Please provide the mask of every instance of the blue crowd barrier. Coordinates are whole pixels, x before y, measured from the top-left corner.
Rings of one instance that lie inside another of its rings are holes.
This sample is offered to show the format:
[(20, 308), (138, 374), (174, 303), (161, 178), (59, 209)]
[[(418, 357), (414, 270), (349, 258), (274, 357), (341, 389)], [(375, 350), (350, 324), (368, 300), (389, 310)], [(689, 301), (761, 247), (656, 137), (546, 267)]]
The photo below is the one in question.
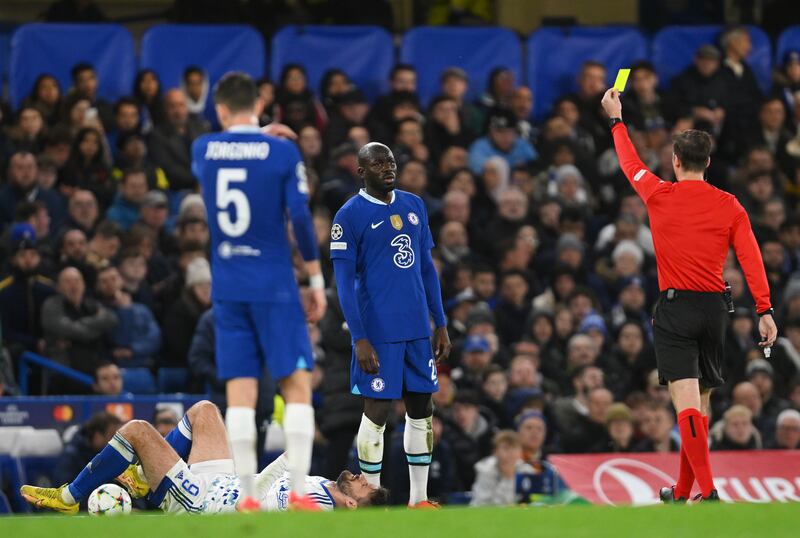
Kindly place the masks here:
[(64, 95), (72, 85), (70, 70), (76, 63), (89, 62), (97, 71), (99, 84), (98, 95), (111, 101), (131, 93), (136, 70), (134, 42), (129, 32), (121, 26), (110, 24), (68, 24), (32, 23), (20, 26), (12, 35), (9, 76), (9, 88), (12, 107), (16, 108), (31, 91), (37, 76), (47, 73), (57, 77)]
[(334, 68), (342, 69), (365, 94), (371, 101), (386, 90), (386, 82), (394, 63), (394, 49), (391, 35), (382, 28), (373, 26), (298, 26), (290, 25), (280, 30), (273, 38), (271, 44), (271, 76), (277, 85), (282, 70), (285, 65), (295, 63), (303, 65), (307, 73), (309, 89), (319, 95), (321, 79), (327, 70)]
[(164, 24), (151, 27), (142, 37), (140, 55), (140, 67), (152, 69), (157, 73), (161, 81), (163, 90), (180, 86), (184, 70), (190, 66), (198, 66), (206, 72), (209, 78), (210, 86), (205, 115), (212, 123), (216, 121), (211, 92), (212, 86), (228, 71), (243, 71), (256, 78), (264, 76), (266, 55), (264, 42), (261, 36), (254, 28), (244, 25), (198, 25)]
[(784, 59), (784, 55), (791, 50), (800, 51), (800, 25), (795, 25), (787, 28), (781, 33), (776, 42), (775, 61), (775, 65), (782, 66)]
[(19, 384), (21, 393), (26, 396), (29, 392), (29, 370), (31, 365), (35, 365), (63, 376), (89, 387), (94, 384), (94, 379), (88, 375), (31, 352), (26, 352), (20, 357), (19, 372)]
[(534, 116), (539, 120), (548, 115), (554, 102), (559, 96), (576, 90), (576, 78), (583, 63), (590, 60), (601, 62), (608, 71), (608, 83), (611, 84), (619, 68), (628, 67), (636, 60), (646, 59), (648, 55), (647, 41), (639, 31), (633, 28), (616, 26), (594, 27), (542, 28), (533, 33), (527, 41), (527, 80), (535, 99)]
[(493, 69), (500, 67), (508, 68), (513, 72), (517, 83), (521, 83), (522, 65), (522, 47), (516, 34), (505, 28), (488, 27), (478, 28), (446, 27), (418, 27), (410, 30), (404, 35), (400, 51), (400, 61), (414, 66), (418, 74), (418, 93), (423, 104), (427, 104), (432, 98), (439, 94), (440, 77), (443, 70), (454, 66), (462, 68), (469, 76), (469, 88), (467, 99), (471, 100), (478, 97), (486, 90), (489, 75)]
[[(659, 76), (661, 85), (668, 88), (669, 81), (692, 63), (695, 52), (703, 44), (713, 44), (719, 46), (719, 38), (724, 28), (717, 25), (708, 25), (704, 26), (670, 26), (663, 29), (655, 35), (652, 45), (652, 61)], [(754, 26), (748, 26), (753, 46), (751, 54), (746, 60), (753, 70), (761, 88), (766, 91), (771, 85), (772, 49), (769, 38), (762, 30)]]

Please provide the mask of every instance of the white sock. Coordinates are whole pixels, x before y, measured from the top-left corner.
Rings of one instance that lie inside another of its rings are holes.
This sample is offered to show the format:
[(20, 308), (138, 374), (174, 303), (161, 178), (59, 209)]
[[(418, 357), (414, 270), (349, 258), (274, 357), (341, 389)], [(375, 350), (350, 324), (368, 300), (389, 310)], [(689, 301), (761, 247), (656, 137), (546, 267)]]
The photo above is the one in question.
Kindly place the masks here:
[(77, 503), (69, 489), (69, 487), (64, 487), (61, 493), (61, 499), (67, 504), (72, 505)]
[(428, 500), (427, 491), (428, 473), (432, 457), (433, 440), (432, 423), (432, 417), (413, 419), (406, 415), (405, 429), (404, 433), (403, 444), (408, 463), (410, 480), (409, 505), (412, 506), (420, 502)]
[(382, 461), (384, 450), (384, 437), (385, 425), (380, 426), (371, 421), (367, 416), (363, 414), (357, 436), (357, 448), (360, 468), (362, 473), (368, 482), (372, 485), (380, 487), (380, 481), (382, 466)]
[[(227, 407), (225, 422), (235, 466), (236, 473), (241, 477), (254, 475), (257, 471), (257, 453), (256, 448), (257, 430), (255, 420), (255, 410), (250, 407)], [(244, 480), (242, 484), (243, 496), (253, 496), (252, 481)]]
[(310, 469), (315, 429), (314, 418), (314, 408), (308, 404), (287, 403), (285, 407), (284, 422), (284, 429), (286, 440), (286, 453), (288, 461), (288, 467), (291, 479), (291, 489), (297, 495), (304, 495), (306, 491), (306, 478)]

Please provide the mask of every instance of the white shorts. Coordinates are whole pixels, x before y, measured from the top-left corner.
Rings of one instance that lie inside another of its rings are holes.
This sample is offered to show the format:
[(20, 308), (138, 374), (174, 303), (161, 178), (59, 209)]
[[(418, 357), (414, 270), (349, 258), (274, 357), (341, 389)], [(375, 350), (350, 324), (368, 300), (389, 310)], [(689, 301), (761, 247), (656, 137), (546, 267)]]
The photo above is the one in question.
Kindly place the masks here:
[(240, 481), (238, 476), (234, 474), (234, 463), (232, 459), (212, 460), (196, 463), (189, 466), (181, 458), (166, 474), (165, 479), (171, 482), (160, 508), (167, 513), (219, 513), (235, 511), (240, 494)]

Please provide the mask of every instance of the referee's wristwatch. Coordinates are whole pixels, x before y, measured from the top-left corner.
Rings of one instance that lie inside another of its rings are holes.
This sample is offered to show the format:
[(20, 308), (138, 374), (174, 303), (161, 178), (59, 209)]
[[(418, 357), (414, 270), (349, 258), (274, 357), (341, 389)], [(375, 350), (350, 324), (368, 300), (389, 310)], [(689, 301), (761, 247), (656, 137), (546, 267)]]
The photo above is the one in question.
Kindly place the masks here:
[(623, 121), (620, 117), (609, 118), (609, 127), (612, 128), (618, 123), (623, 123)]
[(771, 307), (763, 311), (757, 313), (758, 316), (761, 317), (766, 315), (770, 315), (774, 317), (774, 308)]

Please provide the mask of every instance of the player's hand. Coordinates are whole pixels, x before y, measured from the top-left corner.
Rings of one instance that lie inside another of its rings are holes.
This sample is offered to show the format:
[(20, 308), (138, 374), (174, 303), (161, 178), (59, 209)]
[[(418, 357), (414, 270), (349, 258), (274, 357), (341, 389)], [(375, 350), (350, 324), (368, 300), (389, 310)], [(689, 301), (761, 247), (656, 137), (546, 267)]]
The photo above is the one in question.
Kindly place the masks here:
[(359, 366), (366, 374), (378, 374), (379, 372), (380, 365), (378, 357), (373, 347), (367, 339), (363, 338), (355, 342), (355, 351)]
[(274, 136), (291, 140), (297, 140), (297, 134), (289, 127), (287, 125), (276, 122), (274, 122), (267, 125), (262, 128), (262, 133), (272, 136)]
[(760, 317), (759, 326), (759, 332), (762, 338), (762, 342), (759, 342), (759, 346), (764, 347), (770, 347), (775, 343), (777, 336), (777, 328), (771, 313)]
[(611, 88), (606, 91), (602, 99), (601, 104), (609, 118), (622, 118), (622, 107), (619, 95), (619, 91), (614, 88)]
[(308, 323), (316, 323), (320, 321), (324, 315), (327, 307), (327, 299), (324, 289), (309, 289), (308, 296), (308, 306), (306, 310), (306, 315)]
[(433, 338), (434, 342), (434, 354), (437, 366), (442, 360), (446, 360), (449, 356), (451, 349), (451, 344), (446, 327), (440, 327), (435, 329)]

